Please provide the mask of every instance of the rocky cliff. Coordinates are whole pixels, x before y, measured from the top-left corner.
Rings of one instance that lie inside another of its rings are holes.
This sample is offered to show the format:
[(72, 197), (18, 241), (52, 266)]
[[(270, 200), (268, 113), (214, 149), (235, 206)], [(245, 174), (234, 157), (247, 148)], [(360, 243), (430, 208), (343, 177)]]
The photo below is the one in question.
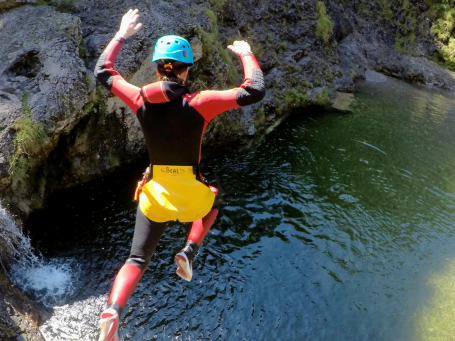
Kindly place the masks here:
[[(0, 190), (2, 203), (21, 218), (42, 204), (47, 195), (56, 189), (71, 186), (97, 177), (145, 152), (141, 131), (130, 110), (120, 101), (96, 83), (92, 73), (96, 60), (116, 31), (124, 12), (130, 8), (139, 8), (144, 28), (126, 43), (119, 55), (116, 67), (126, 79), (139, 87), (155, 80), (150, 60), (154, 43), (159, 36), (166, 34), (178, 34), (189, 38), (200, 59), (190, 72), (189, 85), (190, 90), (230, 88), (241, 82), (241, 67), (237, 59), (224, 48), (237, 38), (249, 41), (265, 73), (267, 96), (262, 103), (220, 115), (208, 127), (204, 142), (211, 145), (230, 142), (245, 143), (271, 129), (294, 110), (310, 105), (329, 106), (336, 92), (352, 92), (355, 81), (362, 80), (372, 70), (413, 82), (455, 90), (453, 51), (455, 44), (452, 35), (455, 14), (451, 0), (344, 0), (340, 1), (290, 0), (239, 1), (213, 0), (140, 1), (120, 0), (58, 0), (54, 1), (24, 0), (0, 0), (0, 142)], [(1, 287), (0, 292), (9, 290), (6, 284)]]

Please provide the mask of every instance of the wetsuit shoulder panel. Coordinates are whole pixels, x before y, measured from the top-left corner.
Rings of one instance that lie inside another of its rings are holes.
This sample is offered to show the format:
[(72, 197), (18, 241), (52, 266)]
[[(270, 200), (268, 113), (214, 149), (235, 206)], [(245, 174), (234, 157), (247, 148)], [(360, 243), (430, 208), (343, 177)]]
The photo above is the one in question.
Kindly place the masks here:
[(187, 92), (186, 88), (174, 82), (166, 81), (160, 81), (158, 82), (152, 83), (145, 86), (141, 89), (141, 94), (145, 101), (152, 103), (160, 103), (169, 102), (178, 97), (180, 97)]
[(140, 93), (140, 89), (137, 87), (129, 83), (121, 76), (119, 72), (114, 69), (114, 65), (119, 52), (123, 44), (124, 40), (123, 39), (113, 38), (101, 55), (96, 65), (94, 72), (95, 77), (108, 89), (123, 101), (136, 113), (139, 107), (143, 105), (144, 101)]
[(206, 122), (211, 121), (214, 117), (223, 112), (229, 110), (239, 107), (236, 100), (237, 93), (239, 89), (235, 88), (230, 90), (220, 91), (203, 91), (191, 94), (186, 95), (185, 98), (192, 107), (203, 116)]

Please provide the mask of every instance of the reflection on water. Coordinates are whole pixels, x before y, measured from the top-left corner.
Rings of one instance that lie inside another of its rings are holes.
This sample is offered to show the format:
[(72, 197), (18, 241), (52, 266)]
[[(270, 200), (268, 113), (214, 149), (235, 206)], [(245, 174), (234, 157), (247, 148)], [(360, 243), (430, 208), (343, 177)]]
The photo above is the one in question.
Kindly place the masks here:
[(455, 340), (455, 325), (454, 321), (455, 315), (455, 259), (448, 259), (444, 261), (444, 269), (437, 273), (429, 275), (428, 281), (428, 285), (432, 290), (432, 299), (425, 303), (418, 315), (419, 332), (424, 340), (439, 341), (446, 341)]
[[(173, 257), (183, 244), (190, 226), (182, 224), (172, 224), (161, 241), (153, 260), (126, 308), (121, 333), (125, 340), (375, 340), (433, 340), (435, 336), (451, 334), (454, 318), (451, 310), (439, 309), (443, 299), (434, 283), (444, 282), (446, 292), (450, 287), (448, 277), (455, 254), (455, 133), (455, 99), (447, 95), (390, 80), (385, 83), (365, 84), (359, 89), (353, 115), (310, 112), (306, 109), (294, 116), (273, 132), (254, 150), (246, 154), (222, 152), (206, 161), (217, 171), (225, 193), (224, 205), (216, 222), (198, 253), (193, 282), (187, 283), (176, 277)], [(53, 316), (44, 327), (51, 340), (96, 340), (96, 331), (90, 321), (95, 320), (100, 299), (108, 293), (115, 274), (127, 256), (132, 238), (135, 206), (130, 199), (143, 165), (132, 172), (124, 172), (78, 188), (57, 193), (49, 203), (49, 210), (31, 217), (29, 227), (35, 245), (49, 257), (70, 257), (78, 260), (81, 268), (80, 276), (73, 284), (78, 292), (68, 300), (66, 321), (75, 315), (73, 333), (67, 330), (64, 337), (57, 332), (64, 324)], [(82, 319), (78, 313), (81, 301), (88, 303), (87, 312)]]

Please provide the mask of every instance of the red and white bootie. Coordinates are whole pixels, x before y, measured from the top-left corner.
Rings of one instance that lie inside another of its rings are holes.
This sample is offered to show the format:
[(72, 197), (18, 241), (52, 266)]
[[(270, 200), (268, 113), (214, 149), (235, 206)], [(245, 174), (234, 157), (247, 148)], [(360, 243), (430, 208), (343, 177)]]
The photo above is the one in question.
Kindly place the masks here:
[(183, 279), (189, 282), (191, 281), (193, 275), (193, 271), (192, 267), (193, 259), (199, 247), (195, 242), (191, 241), (187, 241), (185, 247), (178, 253), (176, 255), (174, 259), (178, 267), (176, 271), (177, 275)]
[(119, 317), (117, 311), (114, 309), (108, 308), (101, 314), (99, 322), (101, 331), (100, 332), (100, 336), (98, 341), (121, 341), (118, 334), (119, 322)]

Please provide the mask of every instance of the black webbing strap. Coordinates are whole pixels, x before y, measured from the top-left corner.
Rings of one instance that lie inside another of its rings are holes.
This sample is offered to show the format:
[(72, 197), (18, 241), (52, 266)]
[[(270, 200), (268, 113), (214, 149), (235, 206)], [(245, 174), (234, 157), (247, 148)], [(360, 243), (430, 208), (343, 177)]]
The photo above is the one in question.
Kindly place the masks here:
[(198, 175), (200, 174), (200, 164), (196, 165), (193, 165), (193, 174), (197, 176)]

